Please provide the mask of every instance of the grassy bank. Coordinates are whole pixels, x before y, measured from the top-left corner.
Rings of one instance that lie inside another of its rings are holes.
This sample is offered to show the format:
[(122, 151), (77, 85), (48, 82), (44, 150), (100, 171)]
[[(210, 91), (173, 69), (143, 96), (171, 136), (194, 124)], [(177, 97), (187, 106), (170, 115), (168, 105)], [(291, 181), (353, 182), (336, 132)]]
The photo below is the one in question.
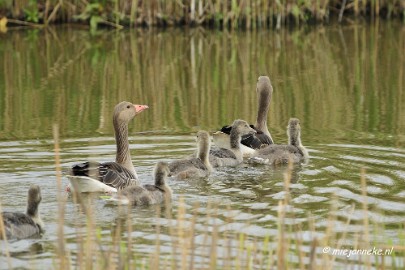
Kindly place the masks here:
[(261, 28), (279, 28), (292, 25), (297, 25), (309, 23), (326, 23), (332, 20), (347, 21), (358, 19), (374, 19), (380, 17), (388, 19), (397, 18), (404, 18), (405, 10), (405, 0), (254, 0), (231, 0), (227, 1), (211, 0), (181, 0), (177, 1), (163, 0), (152, 0), (148, 1), (138, 0), (22, 0), (16, 1), (10, 0), (0, 0), (0, 17), (8, 18), (8, 24), (36, 26), (44, 26), (57, 23), (78, 23), (89, 24), (93, 29), (101, 25), (115, 27), (132, 26), (182, 26), (187, 25), (191, 26), (200, 25), (219, 28), (223, 27), (248, 29)]

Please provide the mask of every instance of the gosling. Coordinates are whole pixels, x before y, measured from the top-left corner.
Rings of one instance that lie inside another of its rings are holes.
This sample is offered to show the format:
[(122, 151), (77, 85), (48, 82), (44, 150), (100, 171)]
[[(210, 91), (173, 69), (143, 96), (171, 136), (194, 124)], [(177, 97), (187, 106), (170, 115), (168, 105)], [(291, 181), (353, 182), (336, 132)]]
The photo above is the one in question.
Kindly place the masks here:
[(301, 140), (301, 128), (299, 119), (295, 118), (290, 118), (287, 128), (288, 144), (286, 145), (270, 145), (261, 149), (257, 150), (251, 159), (248, 161), (252, 163), (268, 164), (275, 165), (282, 164), (286, 164), (290, 162), (295, 163), (307, 163), (309, 159), (309, 155), (307, 149), (302, 145)]
[(213, 170), (212, 166), (209, 160), (209, 154), (211, 145), (209, 132), (203, 131), (199, 131), (197, 134), (197, 152), (195, 156), (187, 159), (176, 160), (169, 163), (170, 175), (178, 179), (182, 179), (200, 177), (205, 177), (209, 175)]
[(0, 239), (22, 239), (31, 237), (38, 236), (44, 231), (44, 224), (40, 217), (39, 211), (38, 207), (42, 199), (40, 188), (38, 185), (31, 185), (28, 191), (27, 208), (26, 213), (10, 212), (3, 212), (1, 213), (4, 224), (5, 232), (5, 237), (0, 231)]
[(171, 201), (173, 192), (171, 188), (166, 184), (166, 178), (170, 172), (168, 166), (167, 162), (158, 162), (155, 167), (154, 172), (154, 185), (148, 184), (141, 186), (131, 186), (127, 187), (110, 199), (112, 201), (116, 201), (120, 204), (130, 204), (133, 206), (144, 206), (156, 204), (167, 203)]

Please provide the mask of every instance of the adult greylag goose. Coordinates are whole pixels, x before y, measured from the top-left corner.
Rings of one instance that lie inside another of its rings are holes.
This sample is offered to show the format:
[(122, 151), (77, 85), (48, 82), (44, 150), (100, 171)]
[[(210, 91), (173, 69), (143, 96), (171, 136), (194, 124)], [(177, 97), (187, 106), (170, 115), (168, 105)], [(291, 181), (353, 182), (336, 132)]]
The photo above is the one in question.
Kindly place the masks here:
[(256, 131), (252, 128), (249, 125), (246, 121), (237, 119), (233, 122), (232, 127), (229, 138), (229, 144), (230, 142), (229, 148), (217, 148), (211, 149), (210, 154), (210, 162), (214, 167), (233, 166), (237, 166), (243, 162), (243, 154), (241, 150), (241, 142), (242, 136), (256, 134)]
[[(242, 136), (241, 142), (245, 147), (242, 146), (241, 149), (244, 156), (249, 156), (254, 153), (254, 150), (274, 143), (270, 133), (267, 126), (267, 117), (270, 106), (272, 95), (273, 90), (269, 76), (260, 76), (257, 81), (257, 85), (256, 89), (258, 101), (258, 106), (256, 122), (255, 124), (250, 126), (258, 132), (254, 135), (250, 135), (252, 134)], [(214, 138), (214, 143), (220, 147), (225, 148), (229, 145), (227, 137), (222, 136), (218, 133)], [(233, 126), (224, 126), (221, 130), (222, 133), (230, 134)]]
[(178, 179), (184, 179), (194, 177), (205, 177), (209, 175), (213, 170), (212, 166), (209, 161), (210, 143), (211, 145), (209, 132), (203, 131), (199, 131), (197, 134), (197, 152), (195, 156), (187, 159), (176, 160), (169, 163), (170, 175)]
[(154, 185), (149, 184), (141, 186), (130, 186), (120, 191), (108, 201), (115, 201), (121, 204), (130, 204), (133, 206), (147, 205), (158, 204), (165, 202), (170, 202), (172, 198), (172, 190), (166, 183), (166, 179), (170, 172), (168, 166), (167, 162), (158, 162), (155, 167), (154, 172)]
[[(22, 239), (35, 236), (39, 236), (44, 230), (44, 225), (40, 217), (39, 208), (38, 208), (42, 198), (41, 195), (40, 187), (36, 185), (31, 185), (28, 191), (27, 208), (26, 213), (6, 212), (1, 213), (4, 224), (5, 231), (5, 235), (7, 239)], [(0, 231), (0, 238), (4, 237)]]
[(307, 149), (302, 145), (301, 140), (301, 129), (299, 120), (296, 118), (290, 118), (287, 128), (288, 144), (286, 145), (270, 145), (264, 148), (257, 150), (253, 157), (248, 160), (252, 163), (269, 164), (275, 165), (280, 164), (285, 164), (290, 162), (297, 163), (303, 162), (305, 163), (309, 160), (309, 155)]
[[(139, 185), (138, 177), (132, 162), (129, 146), (128, 137), (128, 124), (135, 116), (148, 108), (148, 105), (138, 105), (123, 101), (115, 106), (113, 116), (113, 124), (115, 133), (116, 147), (116, 158), (115, 162), (109, 162), (101, 163), (89, 161), (72, 166), (67, 177), (70, 181), (72, 188), (79, 192), (116, 192), (119, 190), (131, 185)], [(68, 186), (68, 192), (70, 189)]]

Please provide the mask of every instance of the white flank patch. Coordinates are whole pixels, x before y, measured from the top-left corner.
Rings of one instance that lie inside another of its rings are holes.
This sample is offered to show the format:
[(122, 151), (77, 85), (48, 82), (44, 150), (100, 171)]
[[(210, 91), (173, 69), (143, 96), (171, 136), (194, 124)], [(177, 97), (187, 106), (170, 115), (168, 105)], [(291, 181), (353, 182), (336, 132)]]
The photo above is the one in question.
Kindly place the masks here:
[(117, 192), (117, 188), (111, 187), (97, 180), (84, 176), (67, 176), (71, 184), (71, 189), (76, 191), (80, 193), (89, 192)]

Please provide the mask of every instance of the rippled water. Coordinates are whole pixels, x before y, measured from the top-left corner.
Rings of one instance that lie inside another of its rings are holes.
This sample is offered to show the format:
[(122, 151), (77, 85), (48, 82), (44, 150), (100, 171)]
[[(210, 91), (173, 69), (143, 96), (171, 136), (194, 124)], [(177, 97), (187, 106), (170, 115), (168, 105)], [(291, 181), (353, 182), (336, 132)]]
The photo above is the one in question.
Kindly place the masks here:
[[(100, 161), (115, 160), (115, 146), (110, 120), (111, 109), (118, 100), (129, 100), (150, 105), (150, 109), (141, 114), (130, 127), (133, 160), (142, 183), (151, 183), (153, 166), (160, 160), (168, 161), (191, 154), (195, 147), (194, 132), (201, 128), (213, 131), (237, 118), (253, 121), (256, 111), (255, 83), (257, 75), (263, 72), (270, 75), (275, 90), (270, 115), (270, 129), (277, 143), (286, 142), (285, 127), (290, 116), (301, 118), (303, 143), (309, 149), (310, 163), (292, 168), (291, 209), (295, 216), (286, 220), (286, 224), (302, 224), (304, 243), (314, 238), (308, 225), (308, 215), (313, 217), (315, 229), (326, 228), (331, 207), (335, 207), (337, 219), (334, 227), (337, 232), (346, 232), (354, 236), (364, 230), (361, 170), (365, 169), (370, 221), (384, 225), (384, 235), (394, 235), (405, 221), (405, 143), (404, 78), (404, 52), (385, 51), (385, 46), (394, 44), (399, 49), (404, 46), (390, 30), (393, 26), (384, 26), (370, 27), (312, 29), (307, 35), (300, 32), (279, 33), (268, 43), (257, 33), (219, 33), (195, 31), (189, 34), (176, 31), (159, 33), (113, 34), (115, 45), (108, 42), (108, 36), (89, 37), (84, 31), (59, 29), (59, 34), (23, 32), (9, 33), (0, 47), (4, 73), (0, 72), (1, 98), (0, 186), (1, 206), (3, 210), (24, 211), (27, 189), (32, 182), (42, 187), (43, 200), (39, 208), (47, 229), (42, 238), (10, 242), (9, 248), (14, 266), (41, 268), (52, 261), (56, 249), (58, 212), (54, 154), (51, 126), (55, 121), (60, 124), (62, 168), (67, 168), (76, 162), (90, 158)], [(197, 213), (195, 239), (197, 268), (206, 262), (204, 248), (209, 248), (209, 240), (205, 239), (205, 232), (219, 226), (220, 232), (243, 232), (256, 245), (261, 245), (267, 236), (277, 236), (278, 203), (285, 198), (284, 177), (288, 167), (276, 167), (244, 165), (239, 167), (219, 169), (206, 179), (183, 181), (168, 180), (176, 196), (170, 210), (172, 217), (154, 208), (138, 208), (131, 211), (138, 253), (153, 253), (157, 221), (161, 224), (161, 253), (171, 256), (171, 227), (176, 221), (178, 201), (183, 197), (188, 210)], [(89, 195), (85, 198), (94, 209), (96, 224), (101, 227), (101, 241), (106, 243), (127, 213), (109, 205), (101, 197)], [(76, 257), (77, 228), (85, 225), (85, 216), (72, 198), (68, 198), (64, 226), (68, 247)], [(215, 205), (215, 218), (206, 225), (206, 213), (212, 211), (211, 204)], [(13, 42), (17, 44), (14, 52), (7, 56), (6, 50)], [(367, 47), (366, 37), (382, 48)], [(370, 64), (364, 56), (366, 52), (375, 52)], [(360, 62), (349, 72), (349, 59)], [(236, 240), (229, 240), (233, 253), (239, 244)], [(57, 43), (80, 39), (63, 48)], [(385, 35), (383, 40), (375, 40), (375, 31)], [(33, 40), (31, 47), (24, 47), (23, 40)], [(6, 261), (4, 252), (0, 257), (1, 269)], [(255, 56), (260, 52), (267, 57), (264, 61)], [(46, 63), (32, 51), (38, 49)], [(220, 238), (218, 246), (225, 246), (226, 239)], [(397, 66), (386, 72), (389, 62)], [(227, 252), (223, 251), (217, 254), (226, 258)], [(347, 219), (351, 220), (349, 226), (344, 226)], [(43, 42), (46, 49), (40, 49)]]
[[(304, 223), (310, 211), (314, 217), (317, 228), (327, 227), (326, 219), (330, 210), (332, 197), (338, 197), (337, 215), (343, 220), (335, 225), (337, 231), (343, 228), (344, 220), (349, 218), (353, 221), (349, 228), (349, 233), (363, 232), (362, 205), (364, 199), (361, 195), (360, 168), (366, 168), (368, 184), (368, 203), (371, 207), (370, 221), (387, 224), (387, 233), (405, 221), (405, 168), (403, 164), (405, 150), (391, 147), (345, 144), (308, 144), (311, 160), (308, 165), (294, 167), (291, 188), (291, 200), (296, 218), (287, 222)], [(200, 203), (200, 213), (203, 220), (208, 201), (217, 203), (216, 220), (217, 225), (226, 224), (226, 230), (245, 233), (249, 237), (260, 239), (270, 235), (277, 236), (277, 211), (278, 201), (285, 198), (283, 180), (286, 167), (274, 168), (244, 165), (238, 168), (229, 168), (219, 169), (207, 179), (184, 181), (168, 180), (175, 194), (173, 208), (177, 205), (180, 196), (184, 197), (187, 208), (192, 208), (195, 203)], [(36, 261), (40, 264), (51, 260), (55, 248), (57, 221), (56, 184), (53, 155), (51, 141), (22, 141), (1, 143), (1, 158), (14, 161), (8, 164), (3, 164), (1, 172), (2, 209), (15, 210), (23, 210), (29, 183), (40, 183), (43, 195), (41, 206), (42, 217), (46, 225), (46, 232), (41, 239), (19, 241), (11, 243), (10, 248), (14, 263), (24, 265), (26, 261)], [(183, 135), (148, 135), (138, 134), (131, 138), (131, 146), (138, 174), (144, 183), (152, 182), (151, 171), (157, 160), (170, 160), (190, 154), (195, 146), (193, 136)], [(79, 160), (86, 160), (90, 155), (101, 161), (114, 160), (114, 141), (107, 137), (94, 137), (81, 139), (67, 139), (62, 142), (61, 157), (65, 168)], [(132, 211), (133, 223), (138, 230), (133, 235), (143, 245), (137, 246), (138, 251), (148, 253), (153, 251), (156, 229), (154, 225), (159, 222), (165, 227), (160, 238), (163, 243), (172, 241), (168, 228), (172, 221), (164, 216), (157, 220), (155, 208), (139, 208)], [(96, 213), (96, 224), (102, 227), (102, 236), (109, 240), (115, 223), (125, 215), (96, 196), (89, 199)], [(66, 205), (65, 230), (67, 241), (76, 239), (77, 235), (76, 227), (85, 225), (85, 217), (70, 198)], [(202, 236), (207, 228), (202, 226), (196, 228)], [(349, 211), (352, 204), (356, 205), (354, 212)], [(171, 249), (167, 249), (167, 254), (171, 255)], [(230, 215), (233, 221), (228, 223)], [(68, 182), (64, 179), (64, 186)], [(227, 210), (230, 205), (232, 211)]]

